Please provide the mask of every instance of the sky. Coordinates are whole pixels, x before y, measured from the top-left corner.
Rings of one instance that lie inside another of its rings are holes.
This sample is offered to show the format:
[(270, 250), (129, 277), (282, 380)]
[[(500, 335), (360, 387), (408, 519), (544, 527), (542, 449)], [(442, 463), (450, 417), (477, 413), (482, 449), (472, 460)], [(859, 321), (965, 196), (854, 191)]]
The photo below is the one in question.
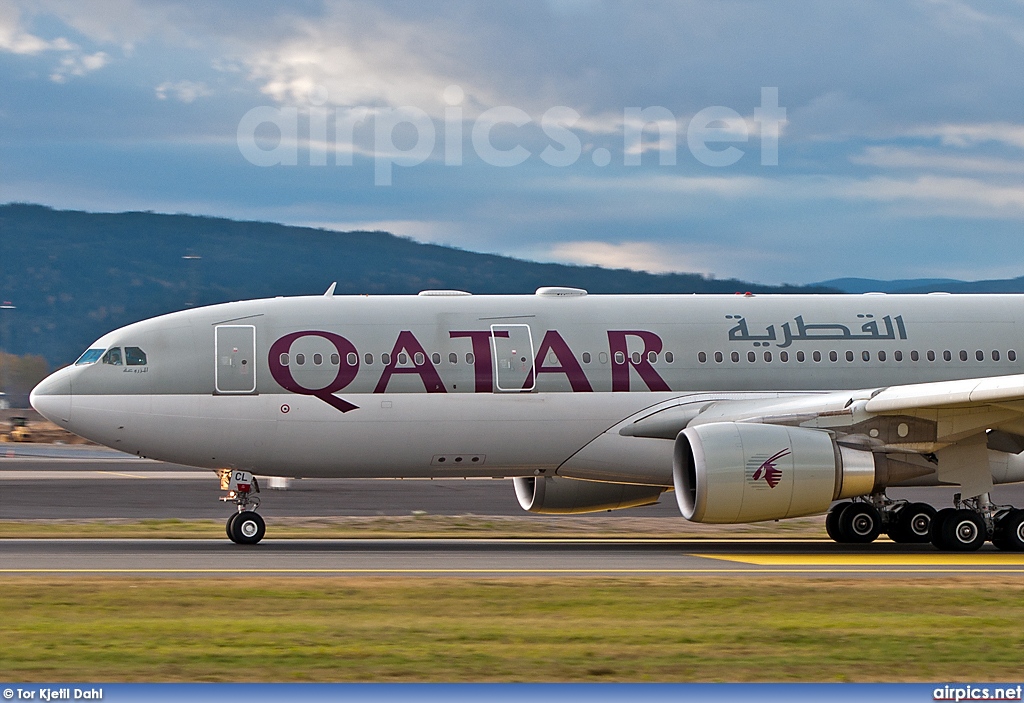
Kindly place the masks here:
[(1024, 0), (997, 3), (948, 0), (830, 2), (531, 0), (513, 2), (334, 1), (0, 0), (0, 199), (95, 211), (155, 210), (272, 221), (340, 230), (381, 229), (422, 241), (531, 259), (654, 271), (683, 271), (769, 283), (809, 283), (838, 277), (983, 279), (1024, 276)]

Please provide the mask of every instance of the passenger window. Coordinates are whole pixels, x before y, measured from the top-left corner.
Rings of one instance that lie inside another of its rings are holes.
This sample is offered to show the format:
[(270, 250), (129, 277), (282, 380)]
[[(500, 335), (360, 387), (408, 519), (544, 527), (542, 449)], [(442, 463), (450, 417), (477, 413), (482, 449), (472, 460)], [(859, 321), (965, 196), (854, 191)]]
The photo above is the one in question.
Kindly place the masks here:
[(772, 360), (772, 353), (769, 351), (765, 351), (763, 355), (766, 362), (771, 362)]
[[(340, 357), (337, 353), (333, 353), (330, 358), (330, 362), (332, 365), (337, 366), (340, 364)], [(368, 354), (367, 356), (372, 360), (372, 356)]]
[(648, 354), (648, 361), (652, 364), (657, 363), (658, 359), (658, 356), (656, 352), (652, 351), (651, 350)]
[(449, 354), (449, 363), (453, 365), (457, 364), (458, 362), (458, 355), (453, 352)]
[(998, 351), (997, 350), (993, 350), (992, 355), (992, 360), (998, 362), (1000, 359), (1000, 355)]
[(290, 361), (288, 353), (281, 353), (279, 357), (279, 362), (281, 366), (287, 367)]
[(607, 364), (608, 360), (608, 355), (604, 352), (600, 352), (598, 357), (601, 364)]
[(798, 351), (796, 354), (796, 360), (801, 363), (805, 361), (805, 353), (802, 351)]
[(1016, 361), (1017, 356), (1015, 350), (1011, 350), (1007, 352), (1007, 356), (1008, 360), (1012, 362)]
[(862, 360), (865, 362), (869, 362), (871, 357), (870, 358), (870, 353), (867, 351), (862, 351)]
[(720, 364), (723, 360), (723, 354), (720, 352), (715, 352), (715, 357), (714, 355), (715, 361)]
[(846, 360), (851, 363), (854, 359), (854, 353), (851, 351), (847, 351), (845, 357), (846, 355)]
[(740, 356), (738, 352), (734, 351), (731, 354), (731, 361), (735, 363), (740, 361)]
[(625, 356), (622, 351), (615, 352), (614, 360), (616, 364), (623, 364), (625, 361)]
[(88, 349), (75, 363), (75, 365), (87, 365), (92, 364), (99, 360), (103, 354), (104, 350), (102, 349)]
[(666, 363), (673, 363), (674, 359), (674, 356), (672, 352), (665, 352), (664, 358)]
[(295, 357), (296, 364), (302, 366), (300, 365), (304, 365), (305, 361), (305, 357), (303, 353), (298, 353)]
[(104, 355), (102, 359), (102, 363), (117, 366), (122, 366), (122, 357), (120, 348), (115, 347), (108, 350)]
[(382, 353), (381, 356), (381, 360), (384, 365), (389, 365), (391, 362), (391, 357), (389, 353)]
[(635, 365), (640, 363), (641, 359), (641, 354), (638, 352), (633, 352), (631, 356), (632, 363)]
[[(883, 362), (886, 361), (886, 352), (884, 351), (879, 351), (878, 354), (878, 360)], [(896, 352), (897, 356), (900, 352)]]
[(903, 355), (902, 351), (898, 350), (894, 352), (894, 357), (895, 361), (900, 362), (903, 360)]
[(467, 363), (473, 365), (475, 360), (475, 356), (472, 352), (468, 352), (465, 356), (466, 360)]
[(964, 362), (968, 361), (968, 354), (965, 350), (961, 350), (959, 354), (960, 360)]
[(698, 353), (698, 359), (699, 363), (706, 363), (707, 359), (707, 354), (702, 351)]
[(829, 357), (832, 362), (836, 362), (838, 359), (838, 355), (836, 351), (830, 351), (829, 353)]
[(414, 365), (418, 366), (422, 366), (424, 364), (425, 360), (424, 354), (420, 352), (416, 352), (414, 355)]
[(779, 353), (780, 361), (785, 362), (783, 363), (788, 362), (789, 358), (788, 352), (784, 351), (783, 351)]
[(322, 365), (323, 361), (323, 356), (319, 353), (315, 353), (313, 356), (313, 363), (317, 366)]
[(816, 362), (820, 362), (821, 360), (821, 355), (820, 351), (814, 351), (812, 354), (813, 361)]
[(984, 352), (980, 350), (976, 350), (976, 360), (980, 362), (985, 360), (984, 359)]
[[(365, 354), (364, 355), (364, 360), (365, 364), (370, 365), (372, 365), (373, 361), (373, 356), (371, 353), (367, 353)], [(332, 363), (334, 363), (333, 358), (333, 354), (332, 357)]]
[(403, 352), (398, 355), (398, 365), (406, 365), (408, 362), (408, 357), (406, 353)]
[(950, 351), (948, 350), (947, 350), (943, 352), (943, 358), (946, 362), (951, 361), (952, 356)]
[(441, 363), (441, 358), (440, 354), (435, 352), (436, 353), (433, 353), (431, 357), (432, 363), (437, 364)]
[(353, 367), (358, 364), (358, 359), (357, 355), (353, 352), (349, 352), (346, 357), (346, 361), (347, 365)]
[(927, 360), (931, 362), (934, 362), (936, 358), (935, 353), (932, 349), (927, 352)]
[(756, 354), (752, 351), (748, 352), (747, 357), (748, 362), (755, 362), (756, 358)]
[(916, 362), (919, 361), (920, 356), (917, 350), (912, 350), (910, 355), (911, 359), (911, 360)]
[(587, 364), (591, 363), (591, 358), (592, 360), (591, 354), (588, 352), (584, 352), (583, 351), (582, 358), (583, 363)]

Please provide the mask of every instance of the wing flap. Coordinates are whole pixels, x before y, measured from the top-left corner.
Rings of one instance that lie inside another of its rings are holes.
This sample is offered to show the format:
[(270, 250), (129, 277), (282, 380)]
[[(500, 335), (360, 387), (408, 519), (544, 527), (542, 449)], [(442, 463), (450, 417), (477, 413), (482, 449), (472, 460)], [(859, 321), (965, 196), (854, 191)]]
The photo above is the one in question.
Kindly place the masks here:
[(1024, 400), (1024, 374), (973, 379), (895, 386), (883, 389), (866, 402), (864, 408), (868, 413), (879, 414), (955, 406), (993, 404), (1003, 402)]

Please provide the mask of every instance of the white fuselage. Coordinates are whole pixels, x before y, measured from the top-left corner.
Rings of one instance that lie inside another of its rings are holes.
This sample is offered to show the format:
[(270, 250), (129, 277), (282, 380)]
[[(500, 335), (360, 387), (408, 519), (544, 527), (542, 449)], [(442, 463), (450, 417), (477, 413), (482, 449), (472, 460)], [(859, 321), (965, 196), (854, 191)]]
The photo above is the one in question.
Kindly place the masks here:
[[(561, 294), (547, 296), (358, 296), (282, 298), (231, 303), (175, 313), (130, 325), (105, 335), (93, 345), (95, 360), (60, 370), (34, 390), (31, 402), (46, 417), (89, 439), (133, 454), (202, 467), (241, 468), (267, 475), (330, 477), (514, 476), (544, 474), (671, 486), (671, 440), (618, 435), (616, 428), (667, 406), (703, 405), (720, 399), (763, 398), (1021, 373), (1024, 296), (885, 296), (608, 296)], [(610, 433), (619, 438), (594, 452), (594, 441)]]

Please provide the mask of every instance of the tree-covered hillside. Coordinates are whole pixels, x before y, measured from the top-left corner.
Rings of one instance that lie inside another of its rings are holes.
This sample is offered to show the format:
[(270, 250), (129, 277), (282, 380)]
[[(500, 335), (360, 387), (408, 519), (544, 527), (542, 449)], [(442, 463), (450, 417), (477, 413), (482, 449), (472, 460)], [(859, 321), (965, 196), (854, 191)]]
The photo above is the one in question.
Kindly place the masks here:
[(635, 293), (834, 292), (824, 288), (772, 287), (731, 280), (715, 280), (692, 274), (656, 275), (632, 271), (538, 263), (423, 244), (382, 232), (338, 232), (257, 222), (242, 222), (217, 218), (137, 212), (106, 214), (54, 210), (36, 205), (11, 204), (0, 206), (0, 301), (11, 301), (17, 308), (0, 310), (0, 348), (16, 354), (40, 354), (55, 366), (71, 362), (91, 341), (117, 326), (186, 307), (249, 298), (322, 293), (332, 281), (338, 281), (337, 294), (415, 293), (425, 288), (456, 288), (478, 293), (531, 293), (540, 286), (555, 285), (582, 287), (594, 293)]

